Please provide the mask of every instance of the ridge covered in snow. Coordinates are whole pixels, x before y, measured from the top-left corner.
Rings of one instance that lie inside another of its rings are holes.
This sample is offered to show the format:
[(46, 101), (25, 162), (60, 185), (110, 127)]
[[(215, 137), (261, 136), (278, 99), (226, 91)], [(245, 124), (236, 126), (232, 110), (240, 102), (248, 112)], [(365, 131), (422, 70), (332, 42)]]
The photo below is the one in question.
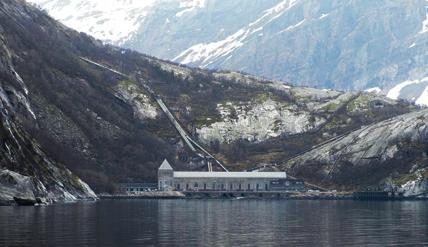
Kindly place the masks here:
[(230, 54), (235, 50), (244, 45), (245, 41), (255, 34), (262, 34), (263, 26), (273, 21), (282, 15), (296, 4), (297, 0), (285, 0), (264, 12), (262, 16), (257, 19), (246, 26), (238, 30), (238, 31), (222, 40), (214, 42), (197, 44), (184, 51), (172, 60), (178, 62), (186, 64), (197, 63), (202, 67), (205, 67), (212, 63), (219, 58), (228, 56)]
[(421, 78), (428, 77), (428, 55), (426, 41), (428, 34), (428, 1), (379, 1), (332, 1), (280, 0), (250, 1), (246, 0), (105, 0), (27, 0), (38, 5), (59, 21), (72, 28), (89, 34), (105, 42), (136, 50), (157, 57), (193, 66), (214, 69), (237, 70), (276, 80), (286, 81), (297, 85), (344, 90), (364, 90), (372, 88), (373, 92), (385, 94), (394, 99), (401, 98), (423, 105), (428, 105), (427, 92), (428, 82)]
[(180, 17), (189, 12), (205, 6), (205, 0), (105, 0), (101, 1), (89, 0), (57, 1), (59, 0), (27, 0), (30, 2), (48, 10), (49, 14), (66, 25), (76, 30), (90, 34), (97, 38), (110, 43), (121, 45), (132, 37), (144, 23), (147, 17), (156, 6), (166, 3), (171, 3), (178, 6), (179, 11), (175, 16)]
[(152, 7), (156, 4), (157, 0), (146, 0), (142, 1), (134, 0), (112, 0), (94, 1), (82, 0), (66, 1), (44, 0), (28, 0), (48, 10), (50, 15), (59, 20), (68, 26), (82, 32), (88, 33), (101, 40), (120, 44), (128, 39), (131, 35), (137, 31)]

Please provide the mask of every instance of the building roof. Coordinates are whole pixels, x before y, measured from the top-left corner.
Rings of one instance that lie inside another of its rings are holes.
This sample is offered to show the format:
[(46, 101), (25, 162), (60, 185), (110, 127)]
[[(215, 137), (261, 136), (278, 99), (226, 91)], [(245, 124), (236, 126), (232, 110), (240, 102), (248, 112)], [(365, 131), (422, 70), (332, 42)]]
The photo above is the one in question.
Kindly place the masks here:
[(179, 171), (175, 171), (174, 174), (174, 178), (272, 178), (285, 179), (286, 177), (286, 173), (284, 172), (203, 172), (185, 171), (181, 172)]
[(164, 160), (161, 165), (158, 169), (161, 170), (173, 170), (173, 169), (167, 160), (168, 159), (164, 159)]

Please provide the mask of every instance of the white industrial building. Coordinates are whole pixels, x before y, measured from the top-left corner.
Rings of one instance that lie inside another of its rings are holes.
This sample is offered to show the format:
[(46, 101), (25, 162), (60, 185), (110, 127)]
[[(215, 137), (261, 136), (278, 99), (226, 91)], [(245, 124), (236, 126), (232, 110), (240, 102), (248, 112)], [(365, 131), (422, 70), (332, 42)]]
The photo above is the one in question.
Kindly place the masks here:
[(158, 170), (158, 188), (163, 191), (167, 190), (186, 191), (262, 191), (285, 190), (286, 188), (290, 188), (298, 184), (304, 185), (303, 181), (297, 180), (288, 180), (285, 172), (227, 172), (181, 171), (174, 171), (168, 161), (164, 160)]

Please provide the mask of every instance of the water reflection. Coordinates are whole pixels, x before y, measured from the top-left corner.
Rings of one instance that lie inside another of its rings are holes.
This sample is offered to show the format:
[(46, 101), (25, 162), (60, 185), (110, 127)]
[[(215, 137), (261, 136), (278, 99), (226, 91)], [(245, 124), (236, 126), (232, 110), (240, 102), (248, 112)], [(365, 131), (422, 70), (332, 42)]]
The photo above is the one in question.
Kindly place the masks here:
[(376, 245), (380, 246), (391, 245), (428, 245), (428, 202), (369, 202), (335, 201), (228, 200), (130, 200), (128, 201), (108, 201), (40, 207), (0, 207), (0, 246), (238, 246), (322, 246), (341, 245), (353, 246)]

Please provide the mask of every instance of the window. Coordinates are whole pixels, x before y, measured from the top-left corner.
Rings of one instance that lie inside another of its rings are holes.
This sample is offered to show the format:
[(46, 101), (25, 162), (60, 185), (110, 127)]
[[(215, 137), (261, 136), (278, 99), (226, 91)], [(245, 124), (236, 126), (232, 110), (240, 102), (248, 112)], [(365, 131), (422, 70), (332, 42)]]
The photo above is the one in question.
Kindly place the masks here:
[(180, 184), (177, 184), (177, 189), (180, 190)]
[(239, 184), (239, 190), (241, 190), (241, 184)]
[(221, 190), (224, 190), (224, 184), (221, 184)]
[(247, 186), (247, 190), (250, 190), (251, 189), (251, 185), (249, 183)]
[(230, 184), (229, 186), (230, 190), (233, 190), (233, 184)]
[(256, 184), (256, 190), (259, 190), (259, 184)]
[(205, 183), (204, 185), (204, 190), (208, 189), (207, 188), (207, 185)]
[(265, 184), (265, 190), (268, 191), (268, 184)]
[(195, 182), (194, 187), (198, 187), (198, 183), (196, 183)]
[(186, 184), (186, 190), (190, 189), (189, 188), (189, 184)]

